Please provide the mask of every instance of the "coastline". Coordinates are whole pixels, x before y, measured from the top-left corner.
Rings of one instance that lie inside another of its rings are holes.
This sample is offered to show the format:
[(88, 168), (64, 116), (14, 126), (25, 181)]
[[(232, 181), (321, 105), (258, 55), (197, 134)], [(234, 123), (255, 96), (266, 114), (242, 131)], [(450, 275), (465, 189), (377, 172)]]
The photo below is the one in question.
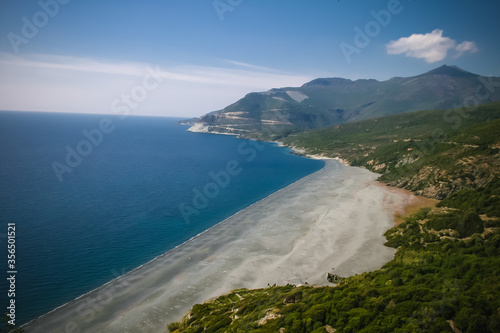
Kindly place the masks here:
[[(406, 217), (418, 212), (421, 208), (434, 208), (440, 201), (440, 200), (429, 198), (415, 194), (409, 190), (388, 185), (382, 182), (377, 180), (378, 185), (385, 187), (390, 191), (408, 196), (408, 201), (399, 207), (395, 207), (393, 216), (394, 220), (394, 226), (397, 226), (403, 222)], [(339, 157), (329, 157), (325, 155), (320, 155), (308, 154), (307, 151), (293, 146), (288, 146), (281, 142), (276, 141), (277, 144), (282, 147), (286, 147), (292, 150), (294, 154), (307, 157), (307, 158), (323, 160), (329, 159), (336, 160), (346, 166), (351, 166), (347, 160)]]
[(289, 146), (280, 141), (270, 141), (276, 143), (278, 146), (283, 147), (289, 148), (293, 153), (294, 154), (312, 159), (321, 160), (336, 160), (346, 166), (351, 166), (349, 162), (345, 159), (338, 157), (332, 157), (325, 155), (321, 155), (306, 153), (308, 152), (304, 149), (298, 148), (294, 146)]
[(164, 332), (169, 322), (180, 320), (194, 304), (199, 303), (241, 287), (250, 289), (264, 287), (269, 283), (330, 285), (325, 278), (327, 271), (346, 276), (377, 269), (393, 258), (394, 250), (384, 246), (383, 233), (393, 225), (393, 207), (404, 205), (408, 196), (400, 193), (393, 193), (378, 185), (377, 179), (378, 175), (361, 168), (348, 167), (334, 160), (326, 160), (324, 168), (295, 182), (246, 208), (183, 244), (124, 275), (29, 323), (24, 326), (26, 332), (64, 332), (68, 331), (103, 332)]
[[(405, 205), (394, 212), (394, 225), (397, 226), (402, 223), (407, 216), (417, 213), (420, 209), (425, 208), (433, 208), (441, 201), (439, 200), (425, 197), (413, 194), (413, 196), (409, 202)], [(390, 191), (406, 193), (412, 193), (410, 190), (403, 189), (392, 187), (385, 185)]]
[[(128, 285), (129, 281), (137, 279), (134, 275), (138, 273), (147, 266), (152, 265), (170, 255), (175, 257), (175, 251), (184, 246), (188, 246), (190, 242), (195, 242), (200, 237), (225, 223), (225, 222), (237, 217), (240, 213), (247, 210), (278, 193), (286, 188), (304, 180), (323, 170), (326, 166), (326, 164), (322, 168), (308, 175), (299, 179), (283, 188), (279, 189), (274, 192), (237, 212), (207, 229), (192, 237), (183, 243), (165, 252), (145, 263), (120, 276), (119, 276), (88, 292), (79, 296), (73, 300), (63, 304), (40, 316), (22, 325), (21, 328), (31, 331), (31, 327), (37, 323), (58, 312), (73, 306), (83, 299), (99, 295), (102, 291), (111, 286), (122, 285)], [(38, 332), (38, 327), (37, 329), (32, 332)], [(216, 133), (220, 135), (225, 133)]]

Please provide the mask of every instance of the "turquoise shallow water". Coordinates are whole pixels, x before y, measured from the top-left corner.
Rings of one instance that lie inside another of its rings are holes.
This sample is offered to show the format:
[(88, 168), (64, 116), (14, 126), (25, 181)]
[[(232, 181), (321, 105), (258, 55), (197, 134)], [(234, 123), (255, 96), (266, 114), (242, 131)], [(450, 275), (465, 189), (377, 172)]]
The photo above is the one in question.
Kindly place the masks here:
[[(249, 141), (227, 136), (186, 132), (187, 127), (176, 125), (173, 118), (129, 117), (122, 119), (116, 116), (15, 112), (0, 112), (0, 249), (3, 259), (7, 254), (7, 223), (16, 222), (16, 316), (18, 325), (41, 315), (87, 292), (175, 247), (231, 215), (277, 190), (323, 167), (323, 162), (297, 156), (274, 144)], [(1, 294), (7, 295), (6, 269), (1, 269)], [(2, 307), (7, 305), (8, 297), (1, 297)]]

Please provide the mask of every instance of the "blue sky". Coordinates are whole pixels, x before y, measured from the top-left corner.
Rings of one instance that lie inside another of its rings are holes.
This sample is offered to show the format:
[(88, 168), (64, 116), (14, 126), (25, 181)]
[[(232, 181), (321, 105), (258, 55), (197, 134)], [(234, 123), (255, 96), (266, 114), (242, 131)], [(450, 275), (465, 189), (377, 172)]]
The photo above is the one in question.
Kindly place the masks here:
[(415, 0), (318, 0), (314, 1), (240, 0), (152, 0), (148, 1), (46, 0), (34, 1), (2, 0), (0, 7), (0, 109), (67, 112), (113, 113), (125, 104), (132, 114), (190, 117), (221, 109), (252, 91), (264, 91), (273, 87), (298, 86), (317, 77), (371, 78), (385, 80), (395, 76), (410, 76), (422, 73), (445, 64), (454, 65), (478, 74), (500, 76), (500, 19), (500, 5), (499, 1)]

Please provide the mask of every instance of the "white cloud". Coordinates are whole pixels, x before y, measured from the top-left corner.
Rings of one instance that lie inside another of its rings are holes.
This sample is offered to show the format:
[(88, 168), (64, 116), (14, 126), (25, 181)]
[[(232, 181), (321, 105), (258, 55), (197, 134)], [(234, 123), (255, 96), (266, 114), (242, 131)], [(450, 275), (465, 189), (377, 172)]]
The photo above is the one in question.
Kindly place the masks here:
[(114, 62), (83, 58), (39, 54), (31, 55), (15, 56), (5, 53), (0, 54), (0, 110), (52, 111), (63, 112), (111, 113), (111, 103), (123, 94), (129, 94), (134, 87), (141, 84), (147, 72), (146, 67), (159, 68), (162, 81), (158, 88), (148, 92), (147, 98), (136, 108), (130, 114), (147, 115), (179, 116), (184, 117), (199, 115), (225, 107), (252, 91), (262, 91), (277, 87), (298, 86), (312, 79), (311, 77), (280, 72), (267, 68), (234, 61), (228, 61), (232, 68), (189, 65), (167, 67), (135, 62)]
[(436, 62), (445, 59), (449, 50), (454, 50), (457, 52), (454, 57), (459, 57), (466, 52), (474, 53), (478, 50), (474, 42), (465, 41), (457, 45), (456, 41), (448, 37), (443, 37), (443, 31), (439, 29), (436, 29), (430, 33), (422, 34), (413, 34), (408, 37), (403, 37), (397, 40), (389, 42), (386, 46), (388, 54), (404, 54), (408, 57), (413, 57), (423, 59), (428, 63)]
[(455, 49), (456, 49), (457, 53), (455, 56), (455, 57), (459, 57), (463, 55), (463, 54), (467, 52), (474, 53), (478, 51), (478, 49), (475, 43), (473, 42), (467, 41), (465, 41), (457, 45)]

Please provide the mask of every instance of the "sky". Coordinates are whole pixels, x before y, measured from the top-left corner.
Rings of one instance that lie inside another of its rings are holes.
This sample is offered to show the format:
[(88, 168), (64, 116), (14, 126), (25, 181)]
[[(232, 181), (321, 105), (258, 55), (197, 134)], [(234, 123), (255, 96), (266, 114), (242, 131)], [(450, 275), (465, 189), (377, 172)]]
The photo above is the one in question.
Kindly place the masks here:
[(416, 0), (208, 0), (39, 0), (1, 0), (0, 5), (0, 110), (39, 111), (112, 114), (126, 111), (135, 115), (193, 117), (224, 108), (251, 92), (274, 88), (299, 86), (317, 77), (335, 77), (385, 80), (397, 76), (415, 76), (445, 64), (458, 66), (468, 71), (486, 76), (500, 76), (500, 1)]

